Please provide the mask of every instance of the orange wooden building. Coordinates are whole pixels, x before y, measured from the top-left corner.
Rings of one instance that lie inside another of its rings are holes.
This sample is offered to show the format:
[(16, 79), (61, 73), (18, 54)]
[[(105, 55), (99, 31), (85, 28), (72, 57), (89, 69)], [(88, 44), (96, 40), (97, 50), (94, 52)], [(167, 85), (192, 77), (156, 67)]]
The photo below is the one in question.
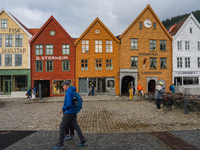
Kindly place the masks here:
[(108, 93), (110, 95), (119, 95), (119, 55), (118, 57), (119, 41), (110, 31), (100, 20), (99, 18), (96, 18), (88, 28), (84, 32), (75, 42), (76, 48), (76, 86), (79, 92), (83, 94), (88, 94), (90, 90), (92, 83), (96, 88), (95, 92), (98, 92), (98, 94), (104, 94)]
[(163, 82), (167, 92), (169, 91), (169, 87), (172, 82), (172, 38), (163, 25), (153, 10), (150, 5), (147, 5), (145, 9), (139, 15), (120, 36), (121, 42), (121, 49), (119, 50), (120, 66), (120, 93), (123, 94), (128, 92), (128, 86), (134, 85), (136, 89), (139, 84), (141, 84), (144, 92), (154, 92), (156, 84), (161, 81)]

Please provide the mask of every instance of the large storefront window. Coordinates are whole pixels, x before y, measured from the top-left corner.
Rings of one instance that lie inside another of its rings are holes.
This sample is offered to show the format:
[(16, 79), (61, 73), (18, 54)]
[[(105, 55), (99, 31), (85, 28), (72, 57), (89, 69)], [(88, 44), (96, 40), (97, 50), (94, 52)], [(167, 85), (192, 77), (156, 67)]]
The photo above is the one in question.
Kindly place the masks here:
[(27, 75), (16, 75), (14, 76), (13, 77), (13, 91), (27, 91), (28, 89), (27, 85), (28, 87)]
[(115, 79), (113, 78), (107, 78), (107, 89), (115, 89)]
[(4, 91), (3, 90), (3, 76), (0, 76), (0, 92)]
[(182, 77), (175, 77), (174, 80), (174, 85), (178, 86), (181, 85), (182, 85)]
[(64, 90), (61, 84), (65, 81), (69, 81), (71, 84), (72, 86), (72, 81), (70, 80), (54, 80), (53, 83), (53, 94), (64, 94)]
[(183, 77), (183, 81), (184, 85), (199, 85), (199, 82), (198, 77)]

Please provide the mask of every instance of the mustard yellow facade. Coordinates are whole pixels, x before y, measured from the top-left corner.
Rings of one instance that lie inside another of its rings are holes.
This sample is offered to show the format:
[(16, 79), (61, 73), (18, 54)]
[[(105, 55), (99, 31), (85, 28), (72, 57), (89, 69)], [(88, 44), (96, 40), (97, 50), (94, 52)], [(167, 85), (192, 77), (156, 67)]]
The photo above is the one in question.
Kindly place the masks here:
[(120, 37), (121, 41), (121, 47), (119, 51), (120, 65), (120, 84), (121, 94), (126, 93), (130, 86), (135, 86), (136, 91), (139, 84), (142, 86), (142, 90), (144, 93), (151, 92), (155, 92), (155, 87), (158, 82), (163, 82), (167, 92), (169, 92), (169, 87), (172, 82), (172, 38), (167, 31), (149, 4), (134, 21), (130, 25), (123, 33)]
[(28, 31), (13, 15), (8, 12), (3, 8), (2, 8), (0, 12), (0, 92), (4, 94), (10, 94), (11, 92), (18, 91), (26, 91), (30, 85), (30, 56), (29, 39), (33, 36)]

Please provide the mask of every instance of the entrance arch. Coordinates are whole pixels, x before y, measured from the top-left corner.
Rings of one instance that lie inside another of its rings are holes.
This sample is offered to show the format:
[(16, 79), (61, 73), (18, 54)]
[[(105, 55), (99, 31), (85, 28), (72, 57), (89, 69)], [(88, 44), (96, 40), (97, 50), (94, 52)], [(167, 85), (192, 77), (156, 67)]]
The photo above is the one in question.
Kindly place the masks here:
[(155, 92), (156, 82), (156, 81), (152, 79), (152, 81), (151, 79), (148, 83), (148, 92)]
[(122, 79), (122, 83), (121, 94), (124, 95), (128, 95), (129, 93), (128, 94), (129, 88), (131, 85), (131, 80), (133, 82), (133, 86), (135, 86), (135, 78), (131, 76), (124, 76)]

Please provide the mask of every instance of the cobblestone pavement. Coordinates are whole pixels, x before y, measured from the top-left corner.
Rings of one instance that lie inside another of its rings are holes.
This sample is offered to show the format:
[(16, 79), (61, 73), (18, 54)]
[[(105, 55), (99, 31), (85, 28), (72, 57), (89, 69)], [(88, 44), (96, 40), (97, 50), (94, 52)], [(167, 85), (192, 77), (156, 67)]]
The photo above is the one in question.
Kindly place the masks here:
[[(164, 131), (187, 130), (196, 129), (200, 129), (200, 116), (195, 112), (191, 112), (188, 114), (184, 114), (183, 110), (177, 109), (172, 109), (172, 111), (166, 110), (162, 112), (158, 112), (154, 103), (155, 102), (142, 101), (114, 100), (109, 101), (83, 101), (83, 108), (78, 115), (78, 122), (81, 128), (84, 133), (120, 133), (141, 132)], [(46, 130), (50, 131), (59, 130), (59, 125), (61, 121), (62, 116), (58, 111), (62, 108), (63, 102), (25, 102), (25, 100), (21, 100), (23, 101), (7, 102), (5, 107), (0, 107), (0, 130)]]

